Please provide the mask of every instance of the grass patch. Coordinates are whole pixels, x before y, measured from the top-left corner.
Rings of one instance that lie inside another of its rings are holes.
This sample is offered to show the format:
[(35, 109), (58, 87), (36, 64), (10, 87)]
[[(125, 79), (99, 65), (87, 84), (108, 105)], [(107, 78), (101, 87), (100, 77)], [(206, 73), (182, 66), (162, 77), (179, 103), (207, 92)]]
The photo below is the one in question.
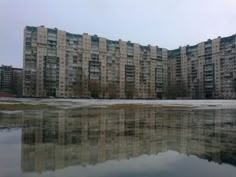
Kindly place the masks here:
[(0, 110), (34, 110), (49, 109), (55, 109), (55, 107), (46, 105), (44, 104), (35, 105), (27, 104), (0, 104)]

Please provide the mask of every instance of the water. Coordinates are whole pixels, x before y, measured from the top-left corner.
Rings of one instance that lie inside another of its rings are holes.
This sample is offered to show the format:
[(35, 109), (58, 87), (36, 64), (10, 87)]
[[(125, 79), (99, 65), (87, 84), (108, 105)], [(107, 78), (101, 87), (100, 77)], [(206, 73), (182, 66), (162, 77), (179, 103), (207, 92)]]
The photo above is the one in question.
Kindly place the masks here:
[(236, 177), (236, 110), (219, 109), (211, 110), (194, 110), (190, 109), (184, 110), (159, 110), (151, 108), (136, 109), (80, 108), (72, 110), (61, 110), (15, 111), (0, 112), (0, 177), (34, 177), (38, 176), (47, 177), (59, 176), (60, 177), (112, 177), (154, 177), (158, 176), (165, 177), (169, 176), (178, 177), (207, 177), (211, 176), (218, 177)]

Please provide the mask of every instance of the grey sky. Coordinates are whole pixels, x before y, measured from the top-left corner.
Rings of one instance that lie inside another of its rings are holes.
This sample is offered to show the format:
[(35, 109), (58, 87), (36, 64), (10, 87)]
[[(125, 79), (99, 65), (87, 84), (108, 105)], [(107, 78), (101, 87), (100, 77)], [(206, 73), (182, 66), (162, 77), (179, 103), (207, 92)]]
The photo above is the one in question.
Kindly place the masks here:
[(128, 40), (145, 45), (149, 44), (171, 49), (189, 44), (193, 45), (202, 41), (219, 36), (228, 36), (236, 33), (236, 0), (141, 0), (36, 0), (0, 0), (0, 64), (10, 65), (22, 67), (23, 59), (23, 30), (26, 25), (30, 25), (35, 26), (44, 25), (52, 28), (56, 27), (69, 32), (78, 34), (86, 32), (90, 34), (96, 34), (100, 36), (115, 40), (121, 39)]

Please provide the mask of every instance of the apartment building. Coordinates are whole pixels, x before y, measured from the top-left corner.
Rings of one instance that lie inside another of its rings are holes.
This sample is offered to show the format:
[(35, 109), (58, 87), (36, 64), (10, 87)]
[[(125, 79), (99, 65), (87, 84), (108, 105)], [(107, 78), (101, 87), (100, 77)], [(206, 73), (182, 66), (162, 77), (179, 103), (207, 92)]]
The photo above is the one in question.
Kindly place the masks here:
[(115, 41), (106, 39), (95, 35), (91, 36), (86, 33), (82, 34), (72, 34), (61, 30), (46, 28), (44, 26), (36, 27), (31, 27), (27, 26), (24, 31), (24, 63), (23, 96), (42, 97), (54, 96), (57, 97), (69, 97), (88, 96), (104, 98), (174, 98), (178, 97), (201, 98), (233, 98), (236, 96), (235, 92), (236, 68), (235, 35), (225, 38), (218, 38), (200, 43), (194, 46), (186, 46), (173, 50), (169, 50), (155, 46), (143, 46), (139, 44), (121, 40)]
[(108, 98), (150, 98), (161, 97), (165, 86), (167, 86), (167, 50), (152, 46), (143, 46), (133, 43), (120, 40), (114, 41), (99, 37), (95, 35), (91, 36), (85, 33), (82, 35), (73, 34), (56, 29), (49, 29), (42, 26), (40, 27), (26, 27), (24, 33), (24, 65), (23, 92), (24, 96), (43, 97), (52, 96), (61, 97), (88, 96)]
[(18, 95), (16, 96), (21, 96), (22, 94), (22, 69), (18, 68), (13, 68), (12, 66), (8, 66), (2, 65), (0, 68), (0, 92), (2, 93), (1, 95), (9, 94)]
[[(215, 39), (206, 41), (193, 46), (180, 47), (179, 49), (173, 50), (168, 51), (169, 75), (169, 87), (174, 87), (174, 97), (183, 96), (194, 98), (226, 98), (228, 99), (236, 97), (236, 79), (235, 75), (236, 69), (236, 34), (228, 37), (223, 38), (219, 37)], [(182, 90), (181, 94), (178, 90)]]

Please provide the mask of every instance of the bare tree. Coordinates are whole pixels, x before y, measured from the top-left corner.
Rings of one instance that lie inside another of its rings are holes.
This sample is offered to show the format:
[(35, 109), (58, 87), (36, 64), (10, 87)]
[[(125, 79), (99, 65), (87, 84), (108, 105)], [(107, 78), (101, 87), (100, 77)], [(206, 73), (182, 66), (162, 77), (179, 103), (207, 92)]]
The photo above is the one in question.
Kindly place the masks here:
[(167, 88), (165, 92), (165, 96), (170, 99), (175, 99), (179, 97), (186, 97), (187, 95), (186, 83), (183, 81), (181, 81), (177, 83), (170, 83)]
[(75, 81), (73, 83), (73, 87), (74, 95), (77, 96), (81, 96), (83, 94), (82, 85), (82, 81), (81, 83), (82, 77), (81, 71), (82, 73), (81, 69), (79, 70), (77, 70), (76, 73)]
[(115, 82), (111, 82), (107, 85), (107, 89), (109, 97), (110, 98), (115, 99), (113, 98), (118, 98), (119, 94), (119, 85)]
[(233, 86), (235, 93), (236, 91), (236, 77), (233, 81)]
[(126, 98), (131, 99), (134, 97), (134, 91), (135, 93), (134, 88), (130, 87), (127, 87), (126, 90)]
[(89, 80), (88, 87), (89, 87), (90, 95), (95, 98), (98, 98), (101, 91), (101, 88), (100, 81), (96, 80)]

